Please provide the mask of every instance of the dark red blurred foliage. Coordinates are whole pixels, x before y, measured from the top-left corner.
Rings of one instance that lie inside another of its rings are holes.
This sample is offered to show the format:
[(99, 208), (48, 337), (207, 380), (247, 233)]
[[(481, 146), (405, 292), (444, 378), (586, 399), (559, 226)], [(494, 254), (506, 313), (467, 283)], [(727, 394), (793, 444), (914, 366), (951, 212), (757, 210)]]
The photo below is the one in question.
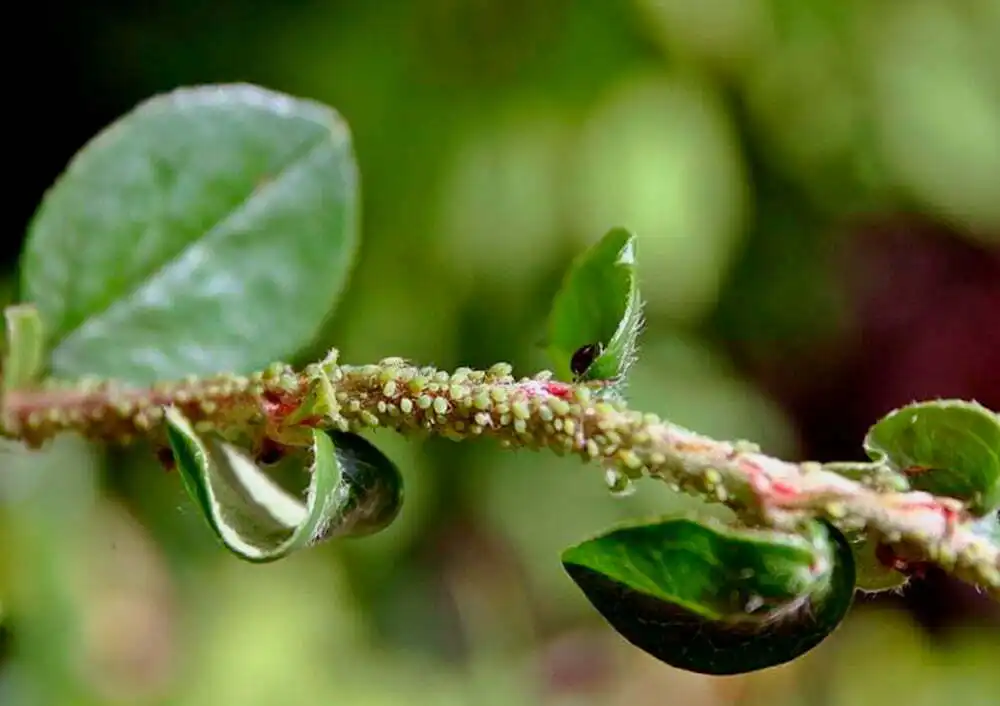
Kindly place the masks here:
[[(1000, 409), (1000, 246), (979, 245), (940, 226), (899, 218), (865, 223), (852, 229), (843, 242), (833, 266), (848, 305), (849, 324), (836, 343), (838, 358), (821, 376), (812, 375), (795, 360), (768, 360), (763, 381), (799, 422), (806, 454), (811, 458), (838, 460), (861, 457), (861, 440), (870, 425), (889, 411), (913, 401), (940, 398), (974, 399), (993, 409)], [(935, 630), (956, 622), (1000, 625), (1000, 607), (974, 590), (931, 569), (925, 580), (915, 581), (902, 598), (928, 627)]]
[(941, 228), (903, 222), (873, 225), (859, 230), (848, 244), (843, 279), (851, 302), (859, 336), (854, 354), (853, 376), (864, 393), (857, 401), (863, 411), (882, 412), (912, 400), (939, 397), (973, 398), (994, 409), (1000, 409), (1000, 246), (979, 247)]

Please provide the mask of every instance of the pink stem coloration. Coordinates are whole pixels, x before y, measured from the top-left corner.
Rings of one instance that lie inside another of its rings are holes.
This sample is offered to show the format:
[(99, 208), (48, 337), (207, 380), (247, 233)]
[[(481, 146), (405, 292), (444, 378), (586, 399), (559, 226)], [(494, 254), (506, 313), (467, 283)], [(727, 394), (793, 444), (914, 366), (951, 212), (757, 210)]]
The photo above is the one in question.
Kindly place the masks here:
[[(387, 427), (403, 432), (438, 434), (454, 440), (490, 437), (509, 447), (547, 449), (597, 462), (619, 477), (638, 478), (645, 475), (663, 480), (675, 489), (728, 505), (748, 524), (789, 530), (808, 518), (824, 518), (847, 532), (864, 532), (910, 562), (930, 562), (1000, 598), (1000, 546), (979, 531), (961, 502), (920, 492), (898, 492), (872, 488), (813, 462), (791, 463), (765, 455), (751, 443), (714, 440), (648, 414), (629, 409), (623, 402), (600, 399), (600, 385), (556, 382), (547, 371), (533, 378), (515, 379), (506, 363), (481, 372), (463, 368), (450, 373), (390, 358), (368, 366), (337, 365), (335, 354), (299, 373), (281, 364), (253, 376), (226, 376), (159, 385), (145, 390), (110, 382), (71, 385), (10, 392), (3, 403), (2, 424), (5, 435), (36, 445), (60, 431), (74, 431), (98, 440), (120, 442), (160, 435), (164, 406), (176, 405), (200, 431), (276, 437), (293, 425), (330, 427), (347, 431)], [(294, 416), (314, 396), (321, 380), (328, 384), (323, 415)]]

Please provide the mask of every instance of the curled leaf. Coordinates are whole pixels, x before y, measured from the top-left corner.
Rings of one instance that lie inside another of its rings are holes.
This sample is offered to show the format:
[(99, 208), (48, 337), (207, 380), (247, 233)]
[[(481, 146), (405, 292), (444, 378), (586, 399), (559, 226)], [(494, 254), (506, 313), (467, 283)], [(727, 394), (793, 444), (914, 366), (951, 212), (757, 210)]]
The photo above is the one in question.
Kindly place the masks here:
[(255, 562), (273, 561), (295, 551), (334, 537), (355, 537), (369, 535), (387, 527), (397, 516), (403, 501), (402, 479), (397, 467), (369, 442), (354, 434), (313, 430), (312, 461), (310, 481), (304, 500), (284, 489), (262, 470), (246, 452), (213, 436), (200, 437), (179, 411), (171, 407), (166, 414), (168, 439), (186, 489), (226, 547), (242, 558)]
[(553, 304), (549, 320), (548, 349), (557, 373), (563, 378), (590, 381), (618, 381), (622, 379), (635, 359), (638, 336), (642, 327), (642, 306), (637, 287), (635, 252), (635, 236), (623, 228), (615, 228), (575, 260), (565, 278)]
[(841, 533), (827, 523), (813, 522), (803, 535), (733, 528), (714, 522), (685, 519), (667, 519), (623, 526), (566, 550), (562, 558), (565, 569), (608, 623), (632, 644), (671, 666), (694, 672), (717, 675), (745, 673), (785, 663), (811, 650), (836, 629), (852, 604), (855, 585), (855, 567), (850, 547)]
[(985, 515), (1000, 507), (1000, 415), (976, 403), (957, 400), (940, 400), (912, 404), (888, 414), (870, 429), (864, 441), (865, 450), (872, 459), (888, 464), (895, 470), (905, 473), (913, 489), (959, 499), (967, 503), (969, 510), (978, 515)]

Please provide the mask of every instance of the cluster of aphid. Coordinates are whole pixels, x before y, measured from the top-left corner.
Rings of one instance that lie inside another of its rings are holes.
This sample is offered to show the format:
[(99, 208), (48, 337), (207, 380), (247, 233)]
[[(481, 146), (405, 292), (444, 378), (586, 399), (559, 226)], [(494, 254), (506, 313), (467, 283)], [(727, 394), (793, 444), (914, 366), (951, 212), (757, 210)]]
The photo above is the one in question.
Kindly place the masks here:
[[(404, 431), (432, 432), (457, 441), (483, 436), (497, 439), (504, 446), (534, 449), (546, 447), (561, 455), (572, 453), (586, 460), (598, 460), (606, 467), (608, 487), (617, 492), (630, 491), (630, 481), (647, 473), (669, 475), (669, 449), (657, 432), (665, 430), (658, 416), (629, 410), (623, 402), (601, 397), (602, 382), (571, 384), (554, 380), (551, 372), (545, 371), (531, 378), (513, 378), (510, 364), (500, 363), (483, 372), (461, 367), (451, 373), (431, 367), (417, 367), (400, 358), (387, 358), (376, 365), (356, 366), (328, 365), (324, 370), (335, 391), (334, 426), (352, 431), (383, 427)], [(701, 475), (678, 474), (682, 489), (719, 494), (722, 500), (726, 490), (717, 471)]]
[[(484, 371), (461, 367), (452, 372), (414, 365), (401, 358), (387, 358), (374, 365), (354, 366), (338, 364), (335, 350), (326, 359), (299, 372), (282, 363), (249, 376), (226, 375), (159, 384), (143, 390), (108, 381), (47, 382), (7, 400), (5, 427), (33, 445), (67, 429), (105, 441), (126, 443), (140, 437), (159, 439), (165, 406), (176, 406), (200, 433), (214, 432), (232, 439), (253, 438), (260, 461), (267, 462), (282, 456), (282, 437), (271, 430), (306, 431), (314, 425), (352, 431), (381, 427), (438, 434), (453, 440), (490, 436), (505, 446), (552, 449), (558, 454), (575, 454), (585, 460), (597, 460), (606, 467), (608, 487), (620, 493), (630, 490), (630, 480), (651, 472), (670, 479), (669, 445), (657, 435), (663, 424), (657, 416), (628, 410), (624, 403), (601, 396), (603, 382), (560, 382), (547, 370), (532, 377), (514, 378), (510, 364), (499, 363)], [(700, 476), (681, 473), (679, 489), (725, 493), (718, 473), (709, 472)], [(323, 378), (329, 382), (331, 398), (321, 416), (304, 416), (299, 412)], [(574, 357), (572, 368), (578, 375), (601, 350), (587, 346)]]
[[(517, 448), (545, 448), (599, 462), (606, 469), (608, 486), (615, 492), (628, 492), (632, 480), (646, 474), (657, 476), (673, 488), (736, 506), (745, 505), (778, 512), (801, 510), (802, 502), (821, 503), (823, 497), (805, 498), (796, 466), (760, 456), (752, 445), (718, 443), (661, 421), (656, 415), (629, 410), (623, 402), (605, 396), (606, 382), (579, 380), (601, 348), (585, 346), (573, 358), (571, 368), (578, 379), (572, 383), (554, 380), (550, 371), (516, 380), (509, 365), (502, 362), (484, 371), (460, 368), (450, 373), (431, 367), (419, 367), (399, 358), (387, 358), (372, 366), (339, 365), (335, 350), (326, 359), (299, 372), (281, 363), (249, 376), (225, 375), (158, 384), (143, 390), (112, 381), (46, 381), (30, 389), (9, 391), (3, 401), (3, 431), (35, 447), (63, 430), (108, 442), (126, 443), (142, 437), (162, 445), (164, 409), (175, 406), (199, 433), (216, 433), (234, 442), (251, 444), (258, 459), (265, 463), (282, 457), (290, 446), (308, 445), (312, 426), (355, 432), (383, 426), (405, 432), (434, 433), (455, 440), (488, 437)], [(947, 567), (982, 567), (990, 563), (981, 543), (964, 542), (956, 552), (951, 543), (933, 543), (930, 558)], [(880, 496), (852, 505), (859, 528), (873, 521), (878, 528), (887, 500)], [(904, 533), (887, 537), (927, 544), (924, 523), (913, 520)], [(937, 498), (930, 507), (897, 507), (922, 517), (949, 509)], [(837, 475), (840, 484), (827, 490), (838, 496), (851, 491)], [(840, 520), (833, 500), (825, 504), (825, 516)], [(906, 569), (891, 557), (877, 557), (896, 571)], [(985, 576), (987, 585), (996, 584), (996, 567)], [(805, 474), (814, 481), (827, 475)]]
[[(214, 432), (232, 439), (253, 438), (260, 461), (267, 462), (282, 456), (282, 442), (314, 425), (353, 431), (382, 427), (438, 434), (455, 441), (484, 436), (518, 448), (550, 448), (558, 454), (575, 454), (585, 460), (597, 460), (606, 467), (608, 487), (617, 492), (628, 492), (631, 480), (651, 472), (670, 480), (670, 446), (657, 433), (663, 430), (659, 417), (628, 410), (624, 403), (601, 396), (603, 382), (560, 382), (547, 370), (532, 377), (514, 378), (510, 364), (499, 363), (484, 371), (461, 367), (451, 373), (431, 367), (418, 367), (401, 358), (387, 358), (374, 365), (354, 366), (338, 364), (335, 350), (326, 359), (299, 372), (282, 363), (249, 376), (226, 375), (159, 384), (147, 389), (137, 389), (114, 382), (48, 382), (7, 401), (5, 427), (34, 445), (66, 429), (100, 440), (124, 443), (143, 437), (158, 439), (165, 406), (176, 406), (200, 433)], [(710, 470), (703, 474), (679, 473), (680, 489), (718, 494), (724, 500), (725, 488), (718, 473)], [(331, 398), (321, 416), (297, 414), (324, 377), (330, 384)], [(580, 375), (601, 350), (588, 345), (575, 354), (571, 369)], [(286, 438), (273, 430), (292, 432)]]
[(259, 399), (275, 391), (292, 392), (300, 381), (288, 365), (276, 364), (249, 376), (222, 375), (155, 384), (149, 388), (137, 388), (112, 380), (45, 380), (35, 388), (11, 392), (3, 402), (3, 429), (35, 447), (62, 431), (73, 431), (86, 437), (113, 443), (128, 443), (138, 438), (157, 436), (162, 426), (165, 406), (175, 406), (202, 432), (213, 431), (225, 435), (232, 431), (243, 431), (263, 420)]
[(434, 431), (456, 440), (487, 434), (500, 438), (502, 442), (530, 447), (551, 446), (569, 451), (583, 443), (579, 421), (583, 408), (590, 400), (590, 391), (584, 387), (573, 387), (552, 381), (552, 374), (546, 371), (532, 378), (514, 379), (509, 364), (499, 363), (484, 372), (461, 367), (450, 373), (430, 367), (415, 367), (398, 358), (389, 358), (376, 365), (339, 367), (336, 389), (341, 412), (354, 428), (382, 426), (404, 430)]

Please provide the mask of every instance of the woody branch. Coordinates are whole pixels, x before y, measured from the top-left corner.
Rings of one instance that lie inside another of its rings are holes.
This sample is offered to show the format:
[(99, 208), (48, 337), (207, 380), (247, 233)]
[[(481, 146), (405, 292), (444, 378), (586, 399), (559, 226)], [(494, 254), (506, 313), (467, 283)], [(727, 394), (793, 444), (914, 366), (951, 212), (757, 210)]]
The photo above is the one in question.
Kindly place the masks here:
[[(143, 389), (111, 381), (47, 383), (35, 389), (10, 391), (3, 401), (2, 432), (35, 447), (59, 432), (72, 431), (97, 440), (123, 444), (138, 438), (161, 439), (164, 408), (176, 405), (201, 432), (245, 433), (252, 439), (294, 443), (296, 428), (315, 426), (355, 431), (376, 428), (440, 435), (457, 441), (480, 437), (494, 438), (506, 447), (550, 449), (559, 455), (572, 454), (626, 478), (656, 477), (678, 490), (728, 505), (748, 524), (789, 530), (808, 518), (824, 518), (846, 531), (863, 531), (909, 561), (932, 563), (1000, 598), (1000, 547), (977, 531), (961, 502), (920, 492), (894, 492), (852, 480), (817, 462), (790, 463), (765, 455), (753, 444), (713, 440), (619, 402), (599, 398), (597, 385), (557, 382), (546, 371), (532, 378), (514, 379), (509, 365), (497, 364), (485, 372), (462, 368), (448, 372), (391, 359), (364, 366), (338, 365), (335, 350), (326, 360), (298, 372), (280, 363), (250, 377), (228, 375), (166, 383)], [(318, 389), (329, 382), (323, 414), (302, 414)]]

